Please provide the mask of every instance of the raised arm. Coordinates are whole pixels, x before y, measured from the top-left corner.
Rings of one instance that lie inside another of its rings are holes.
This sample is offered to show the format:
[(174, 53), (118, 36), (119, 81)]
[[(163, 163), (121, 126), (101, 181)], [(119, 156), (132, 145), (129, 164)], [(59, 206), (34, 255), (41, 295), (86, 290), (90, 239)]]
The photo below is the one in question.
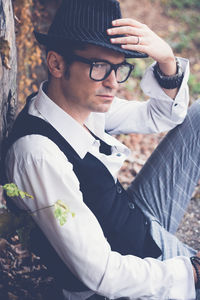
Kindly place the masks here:
[[(115, 27), (108, 29), (108, 33), (111, 37), (111, 42), (114, 43), (121, 44), (121, 47), (127, 50), (132, 50), (141, 52), (145, 53), (154, 59), (158, 64), (159, 68), (163, 75), (170, 76), (177, 74), (177, 65), (175, 57), (171, 48), (168, 43), (167, 43), (154, 32), (146, 25), (135, 20), (130, 18), (126, 18), (124, 19), (120, 19), (113, 21), (112, 25)], [(165, 93), (170, 97), (174, 99), (178, 92), (178, 88), (170, 89), (164, 89)], [(126, 35), (123, 37), (112, 38), (112, 35)]]

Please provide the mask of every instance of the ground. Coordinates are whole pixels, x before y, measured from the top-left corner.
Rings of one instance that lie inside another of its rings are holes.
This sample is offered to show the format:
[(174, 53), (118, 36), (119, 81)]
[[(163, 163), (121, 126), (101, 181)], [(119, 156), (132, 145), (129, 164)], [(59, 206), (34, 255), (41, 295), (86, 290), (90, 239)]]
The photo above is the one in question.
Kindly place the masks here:
[[(2, 239), (0, 241), (0, 300), (58, 300), (59, 298), (53, 280), (49, 275), (45, 267), (41, 265), (39, 259), (22, 248), (16, 235), (7, 241)], [(138, 1), (126, 0), (120, 0), (124, 16), (132, 17), (148, 25), (160, 35), (165, 38), (168, 34), (167, 30), (178, 30), (176, 21), (166, 16), (159, 1), (154, 1), (142, 0)], [(132, 158), (125, 162), (125, 164), (120, 173), (120, 179), (126, 188), (134, 178), (164, 135), (165, 134), (143, 135), (133, 135), (117, 137), (123, 142), (132, 149)], [(180, 225), (177, 235), (180, 239), (195, 248), (200, 249), (199, 245), (200, 217), (199, 187), (197, 187), (182, 223)], [(122, 87), (118, 94), (124, 96), (129, 99), (138, 97), (141, 93), (137, 90), (134, 94), (132, 90)]]

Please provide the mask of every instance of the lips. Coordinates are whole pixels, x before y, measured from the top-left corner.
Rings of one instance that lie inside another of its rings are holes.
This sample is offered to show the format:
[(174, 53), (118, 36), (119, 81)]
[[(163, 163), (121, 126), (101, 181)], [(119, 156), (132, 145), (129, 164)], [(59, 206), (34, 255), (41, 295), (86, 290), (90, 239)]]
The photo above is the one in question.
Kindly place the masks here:
[(112, 95), (96, 95), (103, 98), (112, 99), (115, 97)]

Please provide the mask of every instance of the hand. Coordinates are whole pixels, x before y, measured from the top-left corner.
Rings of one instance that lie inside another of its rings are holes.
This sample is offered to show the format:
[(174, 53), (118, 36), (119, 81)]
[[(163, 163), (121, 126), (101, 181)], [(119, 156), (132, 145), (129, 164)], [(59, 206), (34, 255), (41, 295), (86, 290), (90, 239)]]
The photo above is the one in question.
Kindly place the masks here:
[[(197, 282), (197, 276), (195, 268), (192, 266), (193, 268), (194, 280), (196, 284)], [(200, 274), (200, 265), (198, 264), (196, 264), (196, 265), (198, 269)], [(198, 253), (197, 252), (195, 256), (200, 257), (200, 250)]]
[(172, 75), (176, 73), (176, 64), (174, 55), (172, 50), (170, 46), (161, 38), (155, 33), (146, 25), (139, 22), (133, 19), (125, 18), (127, 19), (121, 19), (115, 20), (111, 23), (116, 28), (111, 28), (107, 31), (109, 35), (125, 35), (125, 37), (121, 37), (113, 38), (111, 36), (111, 43), (116, 44), (121, 44), (121, 47), (124, 49), (137, 51), (145, 53), (151, 57), (159, 63), (159, 66), (162, 72), (167, 75)]

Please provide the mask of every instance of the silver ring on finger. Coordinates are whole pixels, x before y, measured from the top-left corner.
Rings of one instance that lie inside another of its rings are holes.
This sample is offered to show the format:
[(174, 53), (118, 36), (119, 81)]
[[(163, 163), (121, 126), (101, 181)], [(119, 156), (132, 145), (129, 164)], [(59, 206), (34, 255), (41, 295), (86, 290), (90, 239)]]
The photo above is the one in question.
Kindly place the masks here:
[(137, 35), (137, 40), (136, 45), (139, 45), (141, 41), (140, 37), (138, 36)]

